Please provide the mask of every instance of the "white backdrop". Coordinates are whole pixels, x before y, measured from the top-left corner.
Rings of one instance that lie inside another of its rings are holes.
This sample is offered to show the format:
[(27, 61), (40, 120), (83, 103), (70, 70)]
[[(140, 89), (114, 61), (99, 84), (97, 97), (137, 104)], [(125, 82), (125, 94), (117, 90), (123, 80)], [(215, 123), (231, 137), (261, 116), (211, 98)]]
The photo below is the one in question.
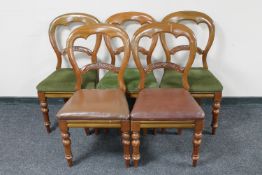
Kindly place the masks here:
[(98, 0), (94, 1), (82, 0), (46, 0), (42, 1), (28, 0), (19, 1), (11, 0), (1, 3), (0, 8), (0, 66), (0, 96), (11, 96), (32, 97), (36, 96), (36, 88), (37, 83), (54, 70), (56, 65), (56, 59), (48, 38), (48, 31), (49, 23), (58, 15), (70, 12), (82, 12), (92, 14), (102, 21), (114, 13), (126, 11), (139, 11), (147, 13), (153, 16), (156, 20), (160, 20), (169, 13), (182, 10), (198, 10), (206, 13), (215, 21), (216, 29), (216, 35), (214, 43), (209, 53), (208, 58), (209, 69), (217, 76), (224, 86), (223, 96), (262, 96), (262, 59), (261, 55), (262, 45), (259, 41), (262, 41), (262, 1), (258, 0), (241, 1), (233, 0), (154, 0)]

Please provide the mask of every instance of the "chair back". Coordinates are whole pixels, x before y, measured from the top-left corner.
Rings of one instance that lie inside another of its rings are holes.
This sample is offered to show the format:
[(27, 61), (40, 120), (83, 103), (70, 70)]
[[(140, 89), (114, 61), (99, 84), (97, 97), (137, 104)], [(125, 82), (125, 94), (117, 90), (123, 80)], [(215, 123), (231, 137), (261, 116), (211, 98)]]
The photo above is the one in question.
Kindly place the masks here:
[[(182, 78), (182, 83), (184, 88), (188, 90), (189, 89), (188, 76), (189, 71), (194, 61), (195, 56), (197, 48), (196, 40), (192, 31), (192, 30), (185, 26), (185, 25), (173, 23), (167, 24), (169, 23), (162, 23), (156, 22), (142, 27), (136, 31), (132, 40), (132, 53), (136, 64), (138, 68), (140, 73), (140, 77), (139, 88), (140, 90), (144, 88), (145, 78), (147, 74), (147, 73), (151, 72), (155, 69), (164, 68), (173, 69), (179, 72), (183, 73)], [(189, 43), (188, 45), (189, 49), (189, 55), (188, 60), (185, 67), (181, 67), (180, 65), (174, 63), (168, 62), (160, 62), (152, 63), (144, 67), (142, 65), (140, 60), (141, 60), (138, 52), (139, 48), (139, 43), (141, 39), (145, 37), (152, 38), (157, 35), (162, 35), (166, 33), (168, 33), (173, 35), (177, 38), (182, 36), (186, 37)]]
[[(206, 14), (201, 12), (193, 11), (178, 11), (180, 12), (176, 12), (169, 14), (163, 18), (162, 22), (173, 23), (178, 23), (182, 21), (191, 21), (197, 24), (203, 23), (207, 25), (208, 26), (209, 34), (207, 43), (204, 49), (197, 47), (197, 53), (203, 56), (202, 57), (203, 68), (208, 69), (208, 67), (206, 59), (208, 52), (210, 49), (214, 40), (215, 32), (215, 26), (212, 19)], [(180, 45), (175, 47), (170, 50), (168, 49), (166, 41), (164, 35), (161, 35), (161, 42), (166, 55), (167, 61), (170, 62), (171, 60), (171, 55), (173, 55), (177, 52), (184, 50), (189, 50), (189, 49), (188, 45)]]
[[(122, 26), (127, 22), (133, 21), (139, 23), (141, 26), (155, 22), (155, 19), (151, 16), (145, 13), (139, 12), (120, 12), (122, 13), (118, 13), (111, 16), (106, 20), (106, 23), (115, 25)], [(123, 48), (121, 47), (117, 48), (114, 50), (111, 46), (108, 39), (105, 36), (105, 42), (110, 54), (111, 58), (111, 64), (115, 64), (116, 55), (119, 55), (122, 51), (123, 53)], [(143, 52), (142, 53), (147, 55), (147, 64), (150, 64), (151, 62), (152, 51), (151, 51), (155, 46), (157, 43), (158, 37), (155, 37), (152, 41), (150, 48), (147, 51), (145, 48), (141, 47), (139, 48), (139, 52)]]
[[(76, 82), (76, 90), (82, 89), (81, 88), (82, 80), (81, 75), (85, 73), (90, 70), (95, 70), (104, 69), (112, 71), (116, 73), (118, 73), (118, 78), (119, 88), (125, 92), (126, 91), (126, 87), (125, 85), (123, 76), (129, 60), (130, 54), (130, 42), (127, 33), (119, 27), (113, 25), (107, 24), (94, 24), (92, 25), (82, 26), (74, 30), (70, 35), (67, 41), (67, 50), (70, 62), (75, 72), (77, 81)], [(111, 64), (100, 62), (88, 64), (84, 66), (81, 68), (78, 67), (74, 53), (73, 47), (76, 40), (77, 39), (81, 38), (85, 39), (94, 34), (98, 34), (102, 36), (105, 36), (109, 39), (118, 38), (122, 41), (123, 45), (123, 57), (122, 62), (120, 68), (115, 66), (114, 64)]]
[[(62, 64), (62, 56), (67, 54), (65, 49), (60, 50), (58, 46), (56, 35), (57, 30), (59, 26), (67, 26), (73, 23), (81, 23), (84, 25), (86, 25), (100, 23), (98, 19), (95, 17), (91, 15), (82, 13), (69, 13), (58, 16), (50, 23), (49, 30), (49, 38), (52, 46), (56, 54), (57, 58), (57, 62), (56, 69), (60, 69)], [(101, 39), (102, 41), (102, 36), (97, 35), (96, 42), (93, 51), (87, 48), (80, 46), (74, 46), (74, 51), (82, 52), (90, 56), (91, 56), (92, 62), (96, 62), (98, 49), (100, 47)]]

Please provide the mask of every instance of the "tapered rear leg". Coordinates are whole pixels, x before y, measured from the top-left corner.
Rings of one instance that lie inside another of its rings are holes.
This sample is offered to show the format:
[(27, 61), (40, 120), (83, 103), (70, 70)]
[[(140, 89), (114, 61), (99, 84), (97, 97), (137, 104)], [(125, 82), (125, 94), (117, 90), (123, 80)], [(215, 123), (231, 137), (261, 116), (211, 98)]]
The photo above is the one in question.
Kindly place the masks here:
[(211, 126), (212, 128), (212, 135), (215, 135), (216, 131), (216, 130), (218, 127), (218, 118), (221, 106), (222, 92), (216, 92), (214, 96), (214, 99), (212, 109), (212, 116), (213, 114)]
[(47, 99), (45, 95), (46, 94), (42, 92), (38, 92), (38, 96), (40, 104), (41, 109), (43, 116), (44, 121), (44, 125), (48, 134), (51, 132), (50, 124), (51, 125), (49, 118), (49, 113), (48, 113), (49, 111), (48, 106)]

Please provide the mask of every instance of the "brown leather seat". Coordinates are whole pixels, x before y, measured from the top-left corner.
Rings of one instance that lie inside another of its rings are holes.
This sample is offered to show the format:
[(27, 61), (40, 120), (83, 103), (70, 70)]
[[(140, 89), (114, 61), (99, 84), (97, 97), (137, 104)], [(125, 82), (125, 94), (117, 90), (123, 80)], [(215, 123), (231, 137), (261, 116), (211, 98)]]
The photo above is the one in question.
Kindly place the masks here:
[(182, 89), (161, 88), (163, 89), (144, 89), (140, 92), (131, 114), (132, 120), (149, 120), (154, 121), (154, 120), (158, 121), (179, 120), (185, 120), (204, 119), (204, 112), (187, 90), (180, 88)]
[(94, 89), (90, 90), (84, 89), (76, 91), (74, 94), (62, 108), (58, 113), (57, 117), (62, 120), (64, 119), (69, 120), (79, 120), (83, 119), (92, 120), (109, 120), (107, 119), (116, 120), (127, 120), (129, 117), (129, 111), (128, 106), (125, 95), (123, 91), (119, 89), (110, 89), (104, 90)]

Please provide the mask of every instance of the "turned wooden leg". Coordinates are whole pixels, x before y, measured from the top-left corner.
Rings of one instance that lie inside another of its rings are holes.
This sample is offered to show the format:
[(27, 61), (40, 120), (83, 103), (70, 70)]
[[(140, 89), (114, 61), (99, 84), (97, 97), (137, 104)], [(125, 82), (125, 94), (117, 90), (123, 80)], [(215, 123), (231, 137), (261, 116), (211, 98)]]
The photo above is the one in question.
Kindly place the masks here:
[(72, 160), (71, 145), (70, 134), (69, 134), (67, 125), (66, 121), (60, 120), (59, 122), (59, 126), (61, 133), (62, 138), (62, 142), (64, 146), (65, 154), (65, 158), (67, 161), (69, 167), (71, 167), (73, 164)]
[(220, 110), (221, 105), (220, 105), (222, 97), (222, 92), (216, 92), (214, 96), (214, 100), (212, 108), (213, 108), (212, 110), (212, 114), (213, 116), (211, 125), (212, 129), (212, 135), (215, 135), (216, 131), (216, 130), (218, 127), (218, 117)]
[(147, 134), (147, 129), (145, 127), (143, 130), (143, 136), (146, 136)]
[(135, 169), (137, 166), (138, 168), (138, 164), (140, 157), (140, 151), (139, 153), (140, 145), (140, 139), (139, 141), (140, 135), (140, 126), (139, 122), (133, 122), (131, 123), (132, 139), (132, 149), (133, 147), (132, 157), (134, 164)]
[(202, 133), (204, 122), (203, 120), (198, 120), (197, 122), (196, 120), (194, 133), (193, 140), (193, 146), (192, 161), (192, 165), (195, 167), (197, 164), (197, 162), (199, 158), (199, 151), (202, 137)]
[(44, 93), (40, 92), (38, 92), (38, 96), (40, 104), (41, 110), (43, 115), (44, 123), (45, 128), (46, 126), (47, 133), (50, 133), (51, 131), (50, 127), (51, 123), (50, 124), (49, 116), (48, 112), (49, 112), (47, 101), (47, 98), (46, 98)]
[(178, 128), (177, 131), (177, 135), (181, 135), (182, 133), (182, 128)]
[(131, 159), (130, 152), (130, 122), (128, 121), (123, 121), (121, 124), (122, 140), (122, 142), (124, 150), (124, 154), (125, 166), (128, 168), (130, 165), (130, 157)]
[(85, 133), (88, 137), (90, 135), (90, 131), (89, 128), (84, 128)]

